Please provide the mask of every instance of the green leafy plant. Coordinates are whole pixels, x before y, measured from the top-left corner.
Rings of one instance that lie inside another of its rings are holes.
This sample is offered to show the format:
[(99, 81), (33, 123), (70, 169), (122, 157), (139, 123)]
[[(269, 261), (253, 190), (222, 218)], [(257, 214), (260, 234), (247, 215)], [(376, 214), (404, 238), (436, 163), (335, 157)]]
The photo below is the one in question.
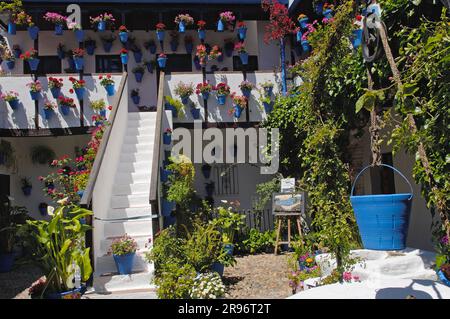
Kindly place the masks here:
[(191, 96), (194, 92), (194, 87), (193, 83), (191, 83), (187, 84), (182, 82), (180, 82), (175, 86), (174, 91), (174, 93), (182, 98)]
[(38, 164), (45, 165), (49, 165), (56, 156), (55, 152), (50, 148), (46, 146), (42, 145), (38, 145), (40, 146), (34, 146), (31, 150), (31, 159), (33, 163)]
[(12, 206), (9, 200), (6, 196), (2, 195), (0, 199), (1, 200), (0, 205), (0, 253), (11, 253), (14, 245), (16, 241), (17, 233), (20, 227), (20, 225), (24, 224), (26, 219), (28, 215), (26, 208), (17, 206)]
[(106, 107), (106, 103), (104, 99), (98, 99), (100, 100), (96, 100), (90, 101), (91, 107), (93, 110), (97, 111), (104, 110)]
[(164, 98), (167, 104), (168, 104), (172, 106), (177, 110), (179, 119), (180, 118), (184, 118), (184, 111), (185, 107), (183, 103), (179, 100), (171, 97), (172, 96), (165, 96)]
[(240, 246), (240, 251), (252, 254), (273, 251), (276, 235), (275, 231), (270, 231), (260, 232), (257, 228), (253, 228), (249, 230), (247, 238), (243, 240)]
[(137, 248), (137, 242), (131, 237), (126, 234), (125, 235), (119, 238), (113, 240), (110, 250), (113, 255), (117, 255), (118, 256), (131, 254), (136, 252)]
[(239, 213), (233, 212), (232, 207), (225, 208), (223, 207), (218, 207), (216, 211), (217, 211), (217, 217), (211, 221), (222, 233), (222, 239), (225, 244), (232, 244), (234, 241), (235, 233), (241, 230), (245, 223), (244, 224), (245, 215)]
[(13, 154), (14, 154), (14, 150), (11, 143), (7, 141), (2, 139), (0, 142), (0, 156), (2, 156), (3, 162), (2, 164), (6, 166), (6, 167), (10, 167), (14, 163), (14, 159)]
[(154, 278), (154, 283), (157, 287), (157, 294), (158, 298), (163, 299), (189, 299), (191, 294), (191, 288), (194, 284), (197, 274), (194, 268), (190, 264), (181, 265), (170, 263), (162, 270), (161, 276)]

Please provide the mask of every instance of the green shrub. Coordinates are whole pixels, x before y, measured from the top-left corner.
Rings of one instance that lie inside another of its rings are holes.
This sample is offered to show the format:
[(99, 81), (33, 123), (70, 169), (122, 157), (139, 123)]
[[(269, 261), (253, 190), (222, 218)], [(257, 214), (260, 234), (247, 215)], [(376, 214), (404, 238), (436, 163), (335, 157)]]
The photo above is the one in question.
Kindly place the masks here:
[(273, 250), (276, 237), (275, 231), (270, 231), (260, 232), (258, 229), (252, 228), (249, 232), (244, 235), (245, 240), (242, 238), (240, 243), (238, 243), (238, 251), (242, 253), (247, 253), (254, 254), (264, 252), (268, 252), (271, 250)]
[(196, 271), (192, 266), (188, 264), (182, 265), (175, 263), (166, 263), (164, 268), (159, 276), (155, 276), (154, 282), (157, 287), (157, 294), (158, 298), (163, 299), (186, 299), (190, 298), (191, 287), (194, 285), (194, 281), (197, 275)]

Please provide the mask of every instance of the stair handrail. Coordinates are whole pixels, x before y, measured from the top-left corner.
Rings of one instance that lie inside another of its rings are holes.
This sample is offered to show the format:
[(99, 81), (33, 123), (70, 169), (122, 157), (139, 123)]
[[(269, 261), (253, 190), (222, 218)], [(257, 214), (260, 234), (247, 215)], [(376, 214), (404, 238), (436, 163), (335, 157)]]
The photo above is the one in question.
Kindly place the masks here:
[(161, 143), (161, 130), (164, 108), (163, 102), (164, 90), (165, 73), (162, 71), (160, 71), (159, 84), (158, 91), (157, 110), (156, 119), (155, 136), (153, 148), (153, 156), (151, 173), (152, 179), (150, 186), (149, 198), (150, 204), (156, 208), (158, 207), (158, 198), (159, 172), (160, 151)]
[(110, 123), (106, 128), (104, 133), (91, 170), (89, 176), (88, 182), (85, 189), (81, 199), (80, 200), (80, 207), (88, 208), (92, 199), (93, 192), (104, 156), (106, 150), (109, 143), (109, 138), (113, 128), (117, 113), (121, 103), (123, 97), (123, 93), (125, 89), (125, 85), (127, 80), (128, 74), (127, 72), (123, 72), (121, 80), (115, 98), (110, 115), (108, 119)]

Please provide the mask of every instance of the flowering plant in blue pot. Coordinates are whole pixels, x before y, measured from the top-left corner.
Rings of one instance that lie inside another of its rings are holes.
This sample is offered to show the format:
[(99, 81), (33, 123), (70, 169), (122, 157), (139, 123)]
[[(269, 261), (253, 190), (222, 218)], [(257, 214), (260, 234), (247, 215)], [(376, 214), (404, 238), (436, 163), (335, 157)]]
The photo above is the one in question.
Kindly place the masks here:
[(106, 103), (104, 99), (97, 99), (99, 100), (94, 100), (90, 101), (90, 105), (93, 110), (101, 115), (105, 115), (106, 111)]
[(143, 43), (145, 49), (149, 50), (151, 54), (155, 54), (157, 49), (156, 43), (155, 43), (154, 39), (151, 39)]
[(200, 108), (197, 108), (193, 105), (191, 108), (191, 112), (193, 119), (199, 119), (200, 117)]
[(48, 77), (48, 87), (50, 90), (53, 97), (53, 98), (57, 99), (59, 96), (61, 92), (61, 87), (63, 87), (63, 79), (61, 78)]
[(79, 80), (73, 77), (69, 77), (69, 81), (73, 82), (72, 83), (72, 87), (74, 87), (69, 91), (72, 95), (75, 91), (76, 97), (77, 95), (78, 100), (83, 100), (84, 95), (85, 91), (85, 87), (86, 83), (85, 80)]
[(143, 75), (144, 77), (145, 67), (142, 65), (138, 65), (132, 69), (132, 73), (134, 73), (136, 82), (141, 83), (142, 81)]
[(106, 31), (107, 28), (113, 26), (115, 22), (115, 19), (112, 14), (108, 13), (100, 14), (101, 15), (94, 17), (90, 17), (90, 21), (92, 26), (98, 28), (96, 29), (100, 32)]
[(11, 109), (16, 110), (19, 104), (19, 98), (18, 100), (19, 95), (18, 92), (14, 91), (7, 91), (6, 93), (2, 93), (1, 96), (2, 99), (10, 105)]
[(196, 87), (196, 91), (195, 91), (197, 95), (202, 95), (203, 100), (208, 100), (208, 99), (213, 88), (212, 85), (207, 82), (202, 82), (204, 83), (198, 83)]
[(37, 58), (38, 54), (37, 50), (33, 49), (31, 49), (20, 55), (20, 58), (25, 61), (27, 61), (32, 72), (37, 71), (37, 70), (39, 63), (39, 59)]
[(240, 40), (245, 40), (247, 31), (247, 27), (245, 23), (243, 21), (239, 21), (237, 24), (238, 36)]
[(226, 11), (221, 13), (220, 13), (217, 27), (217, 31), (222, 32), (226, 29), (224, 28), (230, 29), (228, 30), (232, 29), (233, 25), (235, 21), (235, 17), (232, 11)]
[(153, 73), (156, 66), (156, 61), (154, 60), (148, 60), (150, 61), (144, 60), (143, 65), (147, 67), (147, 71), (150, 73)]
[(67, 17), (64, 16), (58, 13), (52, 12), (47, 12), (44, 16), (44, 18), (45, 20), (54, 24), (55, 24), (55, 35), (62, 35), (63, 33), (63, 29), (65, 24), (67, 24)]
[[(88, 38), (89, 39), (86, 39), (84, 43), (86, 51), (87, 54), (90, 55), (94, 55), (94, 54), (96, 47), (96, 41), (92, 39)], [(75, 48), (74, 50), (76, 50)]]
[(243, 110), (247, 107), (248, 99), (244, 96), (239, 96), (235, 94), (232, 94), (233, 105), (233, 109), (229, 112), (233, 114), (235, 118), (240, 118), (241, 115)]
[(73, 21), (69, 23), (68, 24), (68, 29), (73, 31), (75, 35), (75, 37), (78, 43), (82, 43), (84, 40), (84, 38), (85, 34), (83, 29), (82, 31), (81, 25)]
[(213, 85), (213, 90), (216, 91), (217, 101), (219, 105), (224, 105), (226, 101), (226, 97), (230, 94), (230, 88), (226, 83), (222, 82), (221, 82), (214, 86)]
[(22, 191), (25, 196), (29, 196), (31, 195), (32, 185), (29, 179), (30, 178), (21, 178), (21, 187)]
[(228, 38), (224, 40), (225, 44), (224, 45), (225, 53), (227, 57), (231, 57), (233, 54), (234, 47), (235, 45), (233, 39), (229, 38)]
[(44, 113), (44, 117), (46, 120), (50, 120), (52, 118), (54, 111), (57, 107), (56, 103), (46, 100), (44, 103), (43, 109)]
[(246, 49), (244, 44), (241, 42), (237, 42), (235, 45), (234, 49), (238, 52), (241, 60), (241, 62), (243, 65), (247, 65), (248, 63), (248, 53)]
[(309, 23), (309, 18), (304, 14), (300, 14), (297, 19), (301, 28), (304, 29), (308, 28), (307, 27), (308, 21)]
[(205, 40), (206, 34), (206, 29), (205, 31), (206, 23), (204, 20), (199, 20), (198, 22), (197, 20), (198, 34), (199, 38), (201, 41)]
[(143, 53), (142, 55), (142, 50), (136, 46), (133, 46), (131, 49), (133, 52), (134, 59), (136, 63), (141, 63), (142, 61)]
[(167, 55), (163, 53), (160, 53), (158, 56), (157, 60), (159, 68), (163, 69), (164, 68), (165, 68), (167, 60)]
[(3, 55), (3, 60), (5, 60), (8, 70), (13, 70), (15, 66), (15, 61), (16, 59), (10, 50), (6, 49)]
[(176, 30), (170, 32), (171, 41), (170, 39), (170, 47), (173, 52), (176, 52), (178, 48), (179, 42), (179, 34)]
[(274, 84), (270, 81), (266, 81), (262, 83), (261, 82), (260, 86), (263, 90), (264, 91), (264, 95), (269, 97), (270, 96), (272, 95), (273, 91)]
[(255, 88), (255, 84), (247, 80), (245, 80), (240, 83), (239, 87), (241, 90), (244, 97), (249, 98), (251, 94), (251, 91)]
[(323, 6), (323, 11), (322, 13), (326, 19), (331, 19), (333, 16), (334, 5), (332, 4), (325, 3)]
[(40, 81), (38, 79), (27, 84), (27, 86), (29, 89), (31, 98), (36, 101), (37, 99), (38, 101), (40, 93), (42, 90), (42, 86)]
[(126, 65), (127, 63), (128, 65), (128, 50), (124, 48), (122, 48), (120, 52), (120, 56), (122, 64)]
[(73, 99), (67, 97), (61, 96), (58, 98), (59, 106), (60, 104), (62, 114), (66, 116), (70, 114), (70, 109), (75, 108), (76, 108), (76, 106)]
[(194, 85), (191, 83), (187, 84), (180, 81), (175, 87), (174, 89), (174, 93), (180, 97), (182, 102), (184, 105), (188, 104), (189, 100), (189, 98), (194, 92)]
[(163, 144), (168, 145), (170, 145), (171, 142), (172, 130), (173, 129), (167, 128), (163, 134)]
[(119, 28), (119, 38), (121, 43), (126, 43), (128, 40), (128, 32), (129, 32), (125, 25), (121, 25)]
[(188, 14), (181, 14), (177, 15), (174, 21), (178, 26), (178, 31), (181, 33), (185, 33), (186, 27), (190, 26), (194, 24), (194, 19)]
[(108, 53), (109, 52), (111, 51), (113, 44), (116, 39), (116, 35), (115, 37), (114, 34), (111, 33), (101, 37), (101, 39), (103, 46), (104, 51)]
[(17, 45), (13, 45), (12, 52), (13, 50), (14, 56), (16, 59), (19, 58), (20, 58), (20, 56), (22, 52), (22, 51), (19, 45), (15, 44)]
[(12, 20), (11, 20), (9, 21), (8, 22), (8, 34), (13, 35), (17, 34), (16, 33), (17, 28), (17, 24)]
[(156, 24), (156, 33), (158, 41), (162, 42), (164, 41), (166, 25), (163, 23), (160, 22)]
[(72, 50), (75, 67), (77, 71), (82, 71), (84, 67), (84, 55), (85, 51), (83, 49), (79, 48), (76, 48)]
[(60, 43), (59, 43), (57, 47), (57, 54), (59, 59), (63, 60), (65, 58), (66, 48), (64, 44)]
[(140, 101), (139, 90), (139, 89), (135, 88), (137, 89), (132, 89), (130, 94), (131, 98), (132, 99), (134, 104), (137, 105), (138, 105)]
[(104, 87), (107, 92), (108, 97), (109, 96), (113, 96), (115, 92), (115, 82), (111, 74), (107, 74), (106, 76), (101, 75), (99, 76), (100, 84)]
[(187, 35), (184, 37), (184, 41), (185, 49), (187, 54), (191, 54), (193, 50), (193, 40), (192, 36)]

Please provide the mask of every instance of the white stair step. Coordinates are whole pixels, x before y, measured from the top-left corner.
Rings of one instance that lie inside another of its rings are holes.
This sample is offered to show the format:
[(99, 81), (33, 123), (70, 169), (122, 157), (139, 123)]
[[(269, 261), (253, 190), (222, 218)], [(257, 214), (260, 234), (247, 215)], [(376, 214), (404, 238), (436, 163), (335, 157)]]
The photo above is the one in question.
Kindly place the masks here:
[(149, 218), (135, 219), (126, 220), (110, 221), (103, 221), (104, 233), (105, 238), (109, 237), (113, 237), (122, 236), (125, 234), (132, 236), (144, 236), (152, 233), (152, 220), (149, 216)]
[(111, 199), (111, 208), (120, 208), (137, 207), (141, 207), (145, 206), (149, 204), (149, 195), (147, 194), (136, 195), (132, 194), (133, 195), (113, 195)]
[(125, 136), (124, 140), (124, 144), (136, 144), (144, 142), (150, 142), (153, 144), (155, 139), (155, 135), (153, 130), (151, 133), (143, 135), (129, 135)]
[(127, 123), (127, 128), (129, 129), (137, 127), (142, 128), (155, 128), (156, 126), (156, 121), (153, 119), (140, 119), (138, 120), (128, 120)]
[(156, 130), (156, 126), (139, 126), (135, 125), (132, 123), (130, 123), (125, 133), (126, 136), (148, 135), (153, 134), (154, 134)]
[[(103, 255), (96, 258), (95, 268), (95, 272), (96, 276), (109, 275), (118, 275), (116, 265), (114, 259), (112, 255)], [(134, 260), (133, 268), (133, 272), (142, 272), (151, 271), (151, 266), (145, 259), (144, 252), (149, 250), (143, 251), (137, 251)]]
[(128, 114), (128, 119), (146, 119), (151, 118), (156, 119), (156, 112), (131, 112), (129, 113)]
[(151, 160), (153, 157), (153, 151), (150, 151), (148, 150), (144, 152), (134, 153), (122, 153), (120, 156), (119, 162), (121, 163), (130, 162), (142, 161)]
[(129, 172), (142, 172), (140, 173), (150, 172), (152, 168), (152, 160), (144, 160), (146, 161), (129, 162), (119, 163), (117, 171), (122, 173)]
[(155, 287), (151, 283), (153, 276), (153, 271), (148, 271), (144, 272), (134, 273), (130, 275), (118, 275), (108, 276), (94, 277), (94, 288), (96, 293), (110, 293), (122, 291), (130, 291), (154, 289)]
[(151, 180), (151, 171), (143, 173), (137, 172), (132, 172), (124, 173), (118, 172), (115, 177), (115, 183), (118, 184), (124, 184), (145, 183), (149, 183)]
[(150, 189), (150, 183), (137, 183), (133, 184), (118, 184), (114, 185), (112, 192), (112, 195), (119, 195), (144, 194), (148, 194)]
[[(150, 249), (152, 246), (152, 238), (149, 236), (133, 236), (133, 237), (136, 241), (138, 246), (138, 250), (144, 251)], [(110, 249), (112, 243), (114, 239), (118, 238), (120, 237), (109, 237), (111, 238), (102, 239), (100, 243), (100, 251), (97, 255), (107, 254)]]
[(121, 153), (136, 153), (153, 151), (153, 142), (148, 142), (150, 143), (131, 144), (123, 144), (121, 149)]
[(139, 207), (116, 208), (112, 208), (108, 210), (107, 217), (109, 219), (123, 219), (141, 217), (145, 217), (149, 218), (152, 216), (152, 212), (150, 204), (145, 206)]

